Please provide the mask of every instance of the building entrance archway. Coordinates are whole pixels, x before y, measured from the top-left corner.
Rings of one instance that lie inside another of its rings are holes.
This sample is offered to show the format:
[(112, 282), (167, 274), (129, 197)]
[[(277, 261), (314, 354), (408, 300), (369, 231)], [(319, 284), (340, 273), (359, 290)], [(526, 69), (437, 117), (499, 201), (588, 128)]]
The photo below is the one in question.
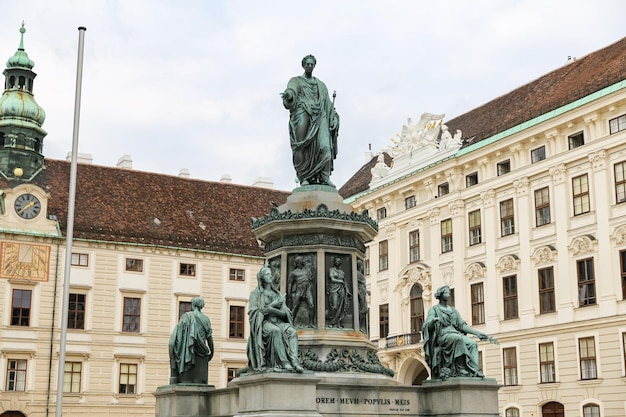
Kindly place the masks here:
[(7, 411), (1, 414), (0, 413), (0, 417), (25, 417), (27, 416), (18, 411)]

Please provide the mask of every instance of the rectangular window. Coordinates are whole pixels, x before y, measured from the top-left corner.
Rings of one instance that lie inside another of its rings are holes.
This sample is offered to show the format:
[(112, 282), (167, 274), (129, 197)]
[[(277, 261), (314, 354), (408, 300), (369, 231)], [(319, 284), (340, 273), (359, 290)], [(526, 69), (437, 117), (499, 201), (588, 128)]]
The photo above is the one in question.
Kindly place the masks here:
[(381, 220), (387, 217), (387, 211), (385, 207), (382, 207), (377, 210), (377, 220)]
[(577, 261), (577, 271), (579, 295), (579, 307), (587, 306), (596, 304), (594, 268), (593, 258), (586, 259)]
[(470, 187), (478, 184), (478, 174), (479, 173), (476, 172), (466, 175), (466, 188), (468, 188)]
[(123, 302), (124, 307), (123, 312), (123, 324), (122, 331), (124, 332), (139, 333), (140, 329), (140, 322), (141, 302), (141, 298), (128, 297), (124, 297)]
[(7, 370), (6, 391), (25, 391), (26, 385), (26, 380), (27, 360), (23, 359), (7, 359)]
[(503, 290), (504, 312), (504, 320), (518, 318), (518, 304), (517, 283), (517, 279), (515, 274), (511, 276), (503, 277)]
[(81, 384), (82, 362), (65, 362), (64, 367), (64, 372), (63, 393), (81, 393)]
[(600, 411), (600, 407), (596, 404), (585, 404), (583, 407), (583, 417), (601, 417)]
[(510, 172), (511, 170), (510, 160), (506, 160), (497, 164), (497, 175), (500, 176)]
[(442, 253), (449, 252), (453, 250), (452, 219), (449, 219), (441, 221), (441, 249)]
[(196, 266), (195, 264), (185, 263), (180, 263), (179, 268), (179, 275), (182, 276), (195, 276), (196, 274)]
[(448, 301), (448, 305), (455, 307), (455, 290), (454, 288), (450, 288), (450, 297)]
[(505, 417), (520, 417), (519, 410), (520, 409), (514, 408), (507, 408), (505, 412)]
[(119, 394), (137, 394), (137, 364), (120, 363), (119, 380)]
[(541, 383), (551, 383), (555, 382), (555, 367), (554, 350), (554, 346), (552, 342), (548, 342), (539, 344), (539, 350), (540, 372)]
[(84, 266), (84, 267), (88, 266), (88, 258), (89, 258), (88, 254), (80, 253), (72, 253), (71, 260), (71, 265), (74, 266)]
[(415, 207), (416, 205), (416, 199), (414, 195), (405, 198), (405, 209), (409, 209)]
[(483, 353), (482, 351), (478, 351), (478, 368), (481, 373), (484, 374), (483, 361)]
[(229, 280), (232, 281), (245, 281), (245, 271), (244, 269), (230, 268), (229, 271)]
[(544, 146), (531, 150), (531, 163), (535, 163), (543, 160), (546, 158), (545, 147), (546, 146)]
[(580, 362), (581, 380), (597, 379), (597, 369), (596, 358), (595, 341), (594, 337), (579, 338), (579, 350)]
[(420, 242), (419, 231), (417, 230), (409, 233), (409, 247), (410, 263), (416, 262), (420, 260)]
[(379, 338), (386, 338), (389, 333), (389, 308), (388, 304), (383, 304), (379, 306)]
[(588, 178), (587, 174), (582, 175), (572, 179), (573, 199), (574, 215), (578, 215), (586, 213), (590, 211), (590, 200)]
[(230, 305), (229, 324), (229, 338), (244, 339), (244, 311), (246, 309), (242, 306), (236, 306)]
[(179, 322), (182, 316), (187, 312), (191, 311), (192, 308), (191, 301), (179, 301), (178, 318)]
[(438, 184), (438, 197), (440, 197), (449, 194), (449, 185), (448, 183)]
[(500, 202), (500, 214), (501, 232), (501, 236), (505, 236), (510, 235), (515, 233), (514, 214), (514, 210), (513, 199), (511, 199)]
[(624, 366), (626, 369), (626, 332), (625, 332), (621, 334), (622, 338), (622, 350), (623, 356)]
[(505, 386), (511, 386), (518, 385), (517, 359), (516, 356), (516, 347), (509, 348), (504, 348), (502, 352), (503, 352), (504, 383)]
[(364, 275), (370, 275), (370, 250), (369, 246), (365, 248), (364, 268)]
[(626, 250), (623, 250), (619, 252), (620, 261), (621, 279), (622, 299), (626, 301)]
[(30, 322), (31, 302), (32, 290), (13, 289), (11, 321), (11, 326), (23, 326), (28, 327)]
[(568, 136), (568, 141), (569, 149), (571, 150), (581, 146), (584, 145), (584, 135), (582, 131), (581, 132)]
[(469, 233), (469, 242), (470, 246), (482, 243), (481, 242), (481, 219), (480, 210), (476, 210), (468, 213)]
[(85, 294), (73, 293), (69, 293), (68, 314), (68, 318), (67, 329), (84, 329), (85, 319), (85, 314), (86, 298)]
[(623, 130), (626, 130), (626, 115), (622, 115), (609, 121), (610, 129), (610, 134), (613, 134)]
[(126, 261), (125, 271), (138, 272), (143, 272), (143, 259), (127, 258)]
[(236, 378), (237, 374), (237, 369), (239, 368), (233, 367), (228, 367), (227, 370), (227, 382), (229, 382)]
[(389, 241), (386, 240), (379, 242), (379, 271), (387, 270), (388, 268), (388, 242)]
[(615, 179), (615, 183), (616, 203), (622, 203), (626, 201), (626, 162), (622, 162), (614, 165)]
[(540, 314), (550, 313), (556, 311), (555, 304), (555, 299), (554, 276), (553, 267), (549, 267), (547, 268), (539, 269), (538, 272), (539, 288)]
[(535, 209), (536, 227), (551, 223), (550, 214), (550, 206), (549, 189), (550, 188), (546, 187), (541, 189), (535, 190), (534, 194), (535, 198)]
[(485, 323), (484, 296), (484, 290), (483, 283), (479, 283), (471, 285), (471, 294), (472, 316), (472, 325), (483, 324)]

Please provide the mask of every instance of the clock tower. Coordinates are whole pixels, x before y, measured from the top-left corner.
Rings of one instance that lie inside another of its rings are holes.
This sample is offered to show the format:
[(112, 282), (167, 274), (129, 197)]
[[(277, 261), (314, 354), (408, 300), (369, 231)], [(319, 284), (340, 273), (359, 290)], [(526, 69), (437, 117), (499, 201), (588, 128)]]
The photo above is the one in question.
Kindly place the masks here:
[(44, 168), (43, 139), (48, 133), (42, 128), (45, 117), (45, 112), (36, 102), (33, 95), (33, 89), (35, 74), (32, 70), (34, 63), (28, 56), (24, 49), (24, 34), (26, 30), (22, 23), (20, 44), (14, 55), (8, 59), (4, 73), (5, 78), (4, 91), (0, 99), (0, 175), (7, 179), (17, 179), (23, 181), (30, 181)]

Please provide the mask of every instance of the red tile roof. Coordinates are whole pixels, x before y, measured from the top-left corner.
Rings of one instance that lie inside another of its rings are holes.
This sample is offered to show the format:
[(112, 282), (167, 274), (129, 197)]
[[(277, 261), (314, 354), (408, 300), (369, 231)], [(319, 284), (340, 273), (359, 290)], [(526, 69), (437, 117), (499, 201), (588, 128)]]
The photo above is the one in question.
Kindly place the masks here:
[[(264, 256), (251, 230), (251, 219), (269, 213), (272, 201), (279, 205), (284, 203), (290, 193), (263, 188), (200, 180), (125, 169), (78, 163), (74, 231), (74, 238), (175, 247), (253, 256)], [(33, 182), (49, 193), (48, 215), (57, 215), (63, 235), (66, 231), (69, 188), (70, 162), (46, 159), (46, 169), (39, 174)], [(5, 182), (0, 182), (0, 188), (10, 186)]]
[[(483, 105), (448, 121), (444, 121), (451, 133), (459, 129), (463, 132), (463, 138), (470, 139), (464, 146), (480, 141), (600, 90), (626, 79), (626, 37), (613, 44), (576, 60)], [(369, 171), (363, 174), (364, 165), (340, 190), (340, 194), (345, 198), (367, 189), (371, 178)]]

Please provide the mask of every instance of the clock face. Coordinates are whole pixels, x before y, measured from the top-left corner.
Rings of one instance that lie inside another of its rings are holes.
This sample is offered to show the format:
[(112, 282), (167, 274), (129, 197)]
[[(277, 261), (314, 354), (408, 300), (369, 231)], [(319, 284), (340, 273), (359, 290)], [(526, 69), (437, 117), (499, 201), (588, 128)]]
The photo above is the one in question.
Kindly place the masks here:
[(41, 211), (41, 203), (37, 197), (29, 193), (25, 193), (18, 196), (15, 201), (14, 207), (17, 214), (21, 217), (25, 219), (32, 219), (36, 217)]

